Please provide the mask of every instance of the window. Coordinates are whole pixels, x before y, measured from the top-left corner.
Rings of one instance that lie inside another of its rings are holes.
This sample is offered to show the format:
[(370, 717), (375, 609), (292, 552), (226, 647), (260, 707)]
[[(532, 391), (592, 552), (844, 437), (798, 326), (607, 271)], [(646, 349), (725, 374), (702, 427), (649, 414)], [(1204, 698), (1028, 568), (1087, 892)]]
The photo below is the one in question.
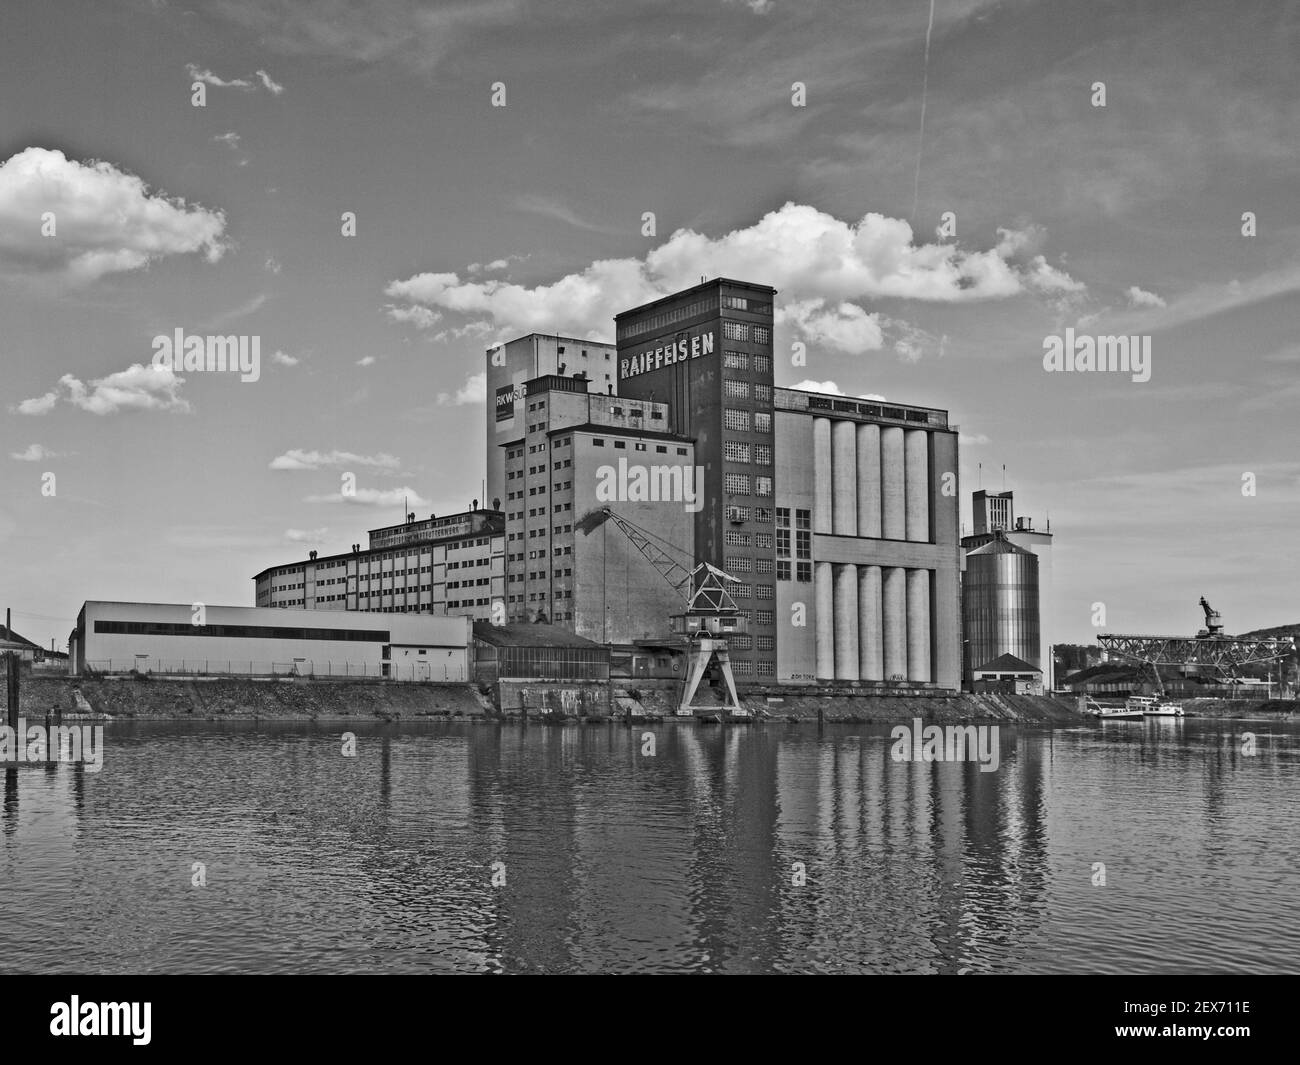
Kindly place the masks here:
[(731, 398), (750, 399), (750, 386), (748, 381), (740, 380), (728, 379), (724, 381), (724, 395)]
[(592, 441), (593, 446), (598, 447), (603, 447), (605, 443), (604, 439), (600, 438), (593, 438)]
[(767, 476), (758, 476), (754, 478), (754, 495), (762, 497), (769, 497), (772, 495), (773, 485), (772, 478)]
[(770, 344), (771, 340), (771, 335), (769, 327), (755, 325), (753, 328), (753, 341), (757, 344)]
[(739, 522), (746, 522), (750, 520), (751, 514), (750, 508), (746, 506), (729, 505), (726, 509), (726, 516), (728, 521)]
[(749, 370), (749, 356), (747, 353), (734, 351), (724, 351), (724, 368), (730, 369)]
[(750, 444), (734, 440), (726, 440), (724, 446), (725, 457), (728, 461), (748, 463), (751, 459)]
[(731, 664), (733, 669), (733, 673), (737, 676), (744, 676), (751, 675), (753, 671), (753, 662), (749, 660), (732, 660)]
[(775, 672), (775, 664), (770, 660), (760, 660), (756, 663), (757, 669), (757, 674), (760, 676), (773, 677)]
[(748, 495), (750, 491), (750, 476), (743, 474), (727, 473), (724, 477), (724, 491), (731, 495)]
[(759, 558), (755, 560), (755, 572), (759, 574), (772, 574), (773, 570), (773, 560), (769, 558)]
[(728, 637), (728, 641), (729, 649), (742, 650), (752, 650), (753, 637), (748, 634), (737, 634)]
[(756, 588), (757, 598), (760, 600), (772, 600), (774, 597), (774, 588), (770, 585), (758, 585)]
[(772, 404), (773, 395), (771, 386), (764, 384), (756, 384), (753, 386), (754, 392), (754, 400), (767, 404)]
[(656, 445), (656, 453), (661, 454), (667, 454), (667, 447), (662, 445)]
[(768, 444), (755, 444), (753, 453), (754, 455), (753, 461), (758, 465), (771, 466), (773, 455), (772, 446)]
[(770, 524), (773, 520), (773, 513), (771, 509), (766, 507), (755, 507), (754, 520), (758, 522)]
[(724, 541), (726, 546), (747, 547), (750, 545), (750, 535), (741, 531), (733, 530), (727, 530), (724, 535)]
[(754, 543), (756, 548), (760, 550), (771, 550), (773, 547), (773, 535), (769, 533), (756, 533)]
[(748, 323), (725, 320), (723, 323), (723, 334), (725, 339), (739, 341), (748, 341), (750, 338), (750, 327)]
[(757, 613), (757, 623), (761, 626), (770, 626), (774, 624), (774, 612), (760, 609)]
[(635, 443), (635, 450), (640, 451), (646, 451), (646, 444), (642, 443)]
[(749, 572), (752, 564), (752, 559), (744, 556), (727, 556), (725, 562), (725, 568), (729, 573), (734, 574), (742, 572)]
[(772, 373), (772, 364), (770, 356), (763, 354), (754, 354), (753, 359), (755, 372), (760, 374), (767, 375)]
[(788, 560), (778, 560), (776, 563), (776, 578), (780, 581), (787, 581), (791, 580), (791, 562)]
[(687, 449), (683, 447), (677, 447), (676, 450), (677, 455), (682, 456), (687, 455)]
[(734, 599), (751, 599), (753, 594), (751, 585), (744, 583), (739, 583), (732, 586), (730, 590)]
[(727, 430), (750, 432), (750, 411), (727, 408), (724, 411), (724, 425)]
[(798, 561), (796, 564), (796, 580), (800, 582), (811, 582), (812, 578), (812, 566), (811, 562), (805, 561)]
[(771, 423), (772, 414), (768, 412), (754, 412), (754, 431), (761, 433), (771, 433), (772, 430)]
[(620, 441), (616, 440), (613, 444), (615, 449), (625, 449), (626, 445), (625, 441)]

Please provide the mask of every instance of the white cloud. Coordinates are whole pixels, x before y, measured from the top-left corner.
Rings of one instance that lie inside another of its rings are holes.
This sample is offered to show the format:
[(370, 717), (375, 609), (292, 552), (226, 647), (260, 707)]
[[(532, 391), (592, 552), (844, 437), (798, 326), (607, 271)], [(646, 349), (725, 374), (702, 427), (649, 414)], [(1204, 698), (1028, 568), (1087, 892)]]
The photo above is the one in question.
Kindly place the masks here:
[(347, 495), (339, 492), (322, 495), (313, 495), (305, 497), (304, 501), (309, 503), (340, 504), (380, 508), (406, 506), (419, 510), (431, 508), (431, 501), (425, 499), (408, 487), (384, 489), (357, 488), (353, 494)]
[(374, 364), (377, 360), (375, 356), (367, 355), (356, 361), (356, 365), (363, 367), (368, 367)]
[(59, 453), (52, 451), (37, 443), (33, 443), (21, 452), (12, 452), (10, 457), (16, 460), (34, 462), (46, 459), (58, 457)]
[(385, 309), (388, 316), (395, 321), (412, 324), (419, 329), (429, 329), (442, 320), (443, 315), (419, 304), (404, 307), (388, 304)]
[(285, 530), (284, 540), (295, 543), (319, 544), (324, 543), (329, 532), (329, 528), (321, 528), (308, 530), (292, 529)]
[(830, 380), (824, 381), (819, 381), (807, 379), (790, 386), (796, 390), (843, 396), (846, 395), (835, 382)]
[(862, 302), (882, 297), (958, 303), (997, 299), (1028, 293), (1055, 298), (1084, 291), (1085, 287), (1035, 253), (1043, 238), (1041, 230), (999, 230), (999, 244), (985, 251), (967, 251), (954, 244), (915, 244), (909, 223), (870, 212), (856, 223), (846, 223), (810, 206), (788, 203), (751, 225), (715, 239), (683, 228), (641, 259), (600, 260), (551, 284), (531, 287), (496, 279), (462, 280), (456, 273), (426, 273), (390, 283), (384, 292), (390, 299), (467, 316), (500, 339), (527, 332), (560, 333), (593, 339), (611, 334), (613, 314), (698, 283), (700, 276), (753, 278), (775, 286), (779, 319), (804, 339), (846, 351), (878, 350), (884, 342), (881, 318), (863, 308)]
[(276, 364), (291, 367), (299, 365), (302, 360), (298, 357), (292, 356), (285, 352), (277, 349), (272, 355), (272, 362)]
[(439, 394), (437, 402), (439, 406), (454, 406), (481, 403), (486, 400), (486, 373), (482, 372), (469, 377), (461, 387), (453, 394), (443, 392)]
[(188, 63), (185, 68), (191, 81), (200, 82), (219, 88), (233, 88), (243, 91), (252, 91), (256, 87), (252, 81), (240, 78), (230, 79), (224, 79), (209, 70), (199, 68), (195, 63)]
[(370, 456), (336, 450), (327, 453), (313, 450), (292, 449), (270, 461), (268, 468), (278, 470), (308, 470), (337, 469), (352, 466), (370, 467), (397, 470), (400, 466), (400, 460), (389, 454), (383, 452)]
[(1155, 307), (1162, 308), (1166, 306), (1166, 301), (1158, 295), (1144, 290), (1135, 285), (1128, 288), (1125, 293), (1131, 307)]
[(282, 264), (274, 257), (272, 256), (267, 258), (264, 264), (264, 269), (273, 274), (278, 275), (282, 272)]
[(225, 133), (216, 135), (211, 140), (222, 143), (235, 150), (239, 149), (241, 138), (239, 134), (233, 131), (229, 131)]
[(58, 402), (58, 392), (50, 391), (39, 397), (32, 398), (21, 401), (14, 409), (21, 414), (35, 416), (43, 415), (49, 413)]
[(92, 381), (89, 386), (71, 374), (62, 375), (55, 389), (41, 397), (22, 401), (16, 408), (18, 413), (35, 415), (48, 413), (60, 398), (82, 410), (102, 416), (127, 410), (190, 411), (190, 405), (179, 394), (184, 378), (178, 377), (170, 368), (133, 364), (126, 369)]
[(285, 90), (283, 85), (275, 82), (266, 71), (260, 69), (255, 72), (257, 77), (260, 79), (264, 87), (274, 95), (279, 95)]
[[(68, 159), (61, 151), (30, 147), (0, 163), (0, 264), (25, 272), (61, 273), (74, 282), (91, 282), (107, 274), (134, 270), (169, 255), (202, 252), (209, 263), (218, 260), (226, 249), (221, 239), (226, 225), (224, 214), (151, 193), (141, 179), (104, 162), (81, 163)], [(47, 211), (54, 216), (56, 239), (42, 235), (41, 221)]]

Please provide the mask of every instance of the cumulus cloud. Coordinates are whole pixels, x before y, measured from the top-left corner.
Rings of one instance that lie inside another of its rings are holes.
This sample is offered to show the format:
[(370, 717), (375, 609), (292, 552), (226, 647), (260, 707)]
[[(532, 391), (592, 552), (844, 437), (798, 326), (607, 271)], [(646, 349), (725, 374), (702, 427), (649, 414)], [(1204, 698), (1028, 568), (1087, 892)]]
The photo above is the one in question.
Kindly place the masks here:
[(55, 389), (40, 397), (22, 401), (15, 409), (19, 414), (38, 415), (47, 413), (61, 400), (87, 412), (102, 416), (129, 410), (143, 410), (189, 412), (191, 406), (179, 394), (184, 378), (178, 377), (170, 368), (133, 364), (126, 369), (92, 381), (88, 385), (69, 373), (61, 377)]
[(1153, 307), (1162, 308), (1166, 306), (1166, 301), (1158, 295), (1144, 290), (1135, 285), (1129, 287), (1125, 293), (1131, 307)]
[(390, 489), (357, 488), (351, 495), (340, 492), (321, 495), (313, 495), (305, 497), (304, 501), (309, 503), (340, 504), (378, 508), (408, 506), (417, 510), (429, 509), (432, 501), (425, 499), (409, 487), (399, 487)]
[(21, 452), (11, 452), (11, 458), (16, 460), (33, 462), (58, 457), (59, 453), (53, 451), (37, 443), (33, 443)]
[[(819, 381), (808, 378), (789, 387), (795, 390), (849, 397), (833, 380)], [(855, 398), (876, 401), (884, 401), (885, 397), (878, 394), (860, 394)]]
[(367, 355), (356, 361), (356, 365), (363, 367), (368, 367), (376, 363), (377, 360), (375, 356), (371, 355)]
[(411, 324), (420, 329), (430, 329), (443, 319), (443, 315), (422, 305), (400, 306), (389, 304), (385, 309), (388, 316), (395, 321)]
[(260, 80), (264, 88), (274, 95), (280, 95), (284, 90), (284, 86), (274, 81), (265, 70), (258, 69), (255, 73)]
[(282, 269), (282, 265), (274, 256), (270, 256), (265, 260), (264, 269), (273, 274), (277, 275), (281, 273)]
[(285, 530), (284, 540), (295, 543), (319, 544), (324, 543), (329, 532), (328, 528), (323, 527), (309, 530), (291, 529)]
[(454, 393), (443, 392), (439, 394), (437, 402), (439, 406), (455, 406), (480, 403), (484, 402), (486, 398), (486, 373), (482, 372), (469, 377), (463, 385)]
[(750, 278), (765, 281), (778, 289), (776, 320), (805, 340), (847, 351), (877, 350), (884, 346), (887, 323), (863, 307), (865, 301), (890, 298), (942, 302), (972, 302), (1028, 294), (1051, 298), (1081, 294), (1086, 287), (1049, 263), (1038, 249), (1045, 237), (1040, 229), (1000, 229), (998, 243), (988, 250), (966, 250), (954, 243), (916, 244), (909, 223), (871, 212), (855, 223), (844, 222), (811, 206), (788, 203), (748, 227), (714, 238), (683, 228), (642, 258), (599, 260), (550, 284), (529, 287), (500, 279), (463, 279), (454, 272), (424, 273), (389, 283), (384, 294), (400, 303), (464, 315), (500, 340), (522, 332), (558, 333), (593, 339), (610, 335), (613, 314), (698, 283), (700, 276)]
[[(88, 283), (111, 273), (135, 270), (169, 255), (201, 252), (209, 262), (216, 262), (226, 250), (222, 238), (226, 224), (224, 214), (151, 192), (142, 180), (100, 160), (81, 163), (68, 159), (61, 151), (30, 147), (0, 163), (0, 263), (12, 270), (62, 274), (71, 282)], [(41, 234), (47, 214), (53, 220), (54, 236)]]
[(272, 355), (272, 362), (276, 364), (291, 367), (299, 365), (301, 359), (278, 349)]
[(368, 467), (397, 470), (400, 466), (400, 459), (383, 452), (370, 456), (336, 450), (327, 453), (314, 450), (291, 449), (270, 462), (268, 468), (276, 470), (313, 470), (346, 468), (352, 466)]

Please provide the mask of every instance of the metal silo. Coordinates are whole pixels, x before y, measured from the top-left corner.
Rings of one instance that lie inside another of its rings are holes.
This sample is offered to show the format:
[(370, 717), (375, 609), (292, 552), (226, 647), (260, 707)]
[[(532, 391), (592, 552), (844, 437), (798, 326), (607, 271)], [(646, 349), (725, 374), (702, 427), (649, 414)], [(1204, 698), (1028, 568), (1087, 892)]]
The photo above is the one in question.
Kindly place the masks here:
[(973, 671), (1007, 652), (1041, 669), (1038, 560), (1035, 554), (1009, 541), (999, 532), (990, 542), (967, 552), (962, 594), (965, 649), (965, 674), (968, 681)]

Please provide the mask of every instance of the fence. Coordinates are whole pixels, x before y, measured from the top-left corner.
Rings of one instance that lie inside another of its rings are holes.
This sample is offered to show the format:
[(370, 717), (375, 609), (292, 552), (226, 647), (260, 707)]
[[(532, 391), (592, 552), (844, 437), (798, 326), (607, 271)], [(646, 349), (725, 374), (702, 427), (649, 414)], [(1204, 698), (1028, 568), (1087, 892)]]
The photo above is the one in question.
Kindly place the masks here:
[(476, 640), (476, 667), (481, 683), (509, 679), (554, 680), (609, 680), (609, 653), (604, 647), (497, 646)]
[(127, 659), (87, 660), (85, 674), (183, 676), (310, 677), (320, 679), (365, 679), (399, 681), (405, 683), (463, 683), (468, 680), (463, 664), (365, 662), (297, 660), (289, 662), (263, 662), (247, 660), (205, 660), (189, 659), (171, 660), (138, 657)]

